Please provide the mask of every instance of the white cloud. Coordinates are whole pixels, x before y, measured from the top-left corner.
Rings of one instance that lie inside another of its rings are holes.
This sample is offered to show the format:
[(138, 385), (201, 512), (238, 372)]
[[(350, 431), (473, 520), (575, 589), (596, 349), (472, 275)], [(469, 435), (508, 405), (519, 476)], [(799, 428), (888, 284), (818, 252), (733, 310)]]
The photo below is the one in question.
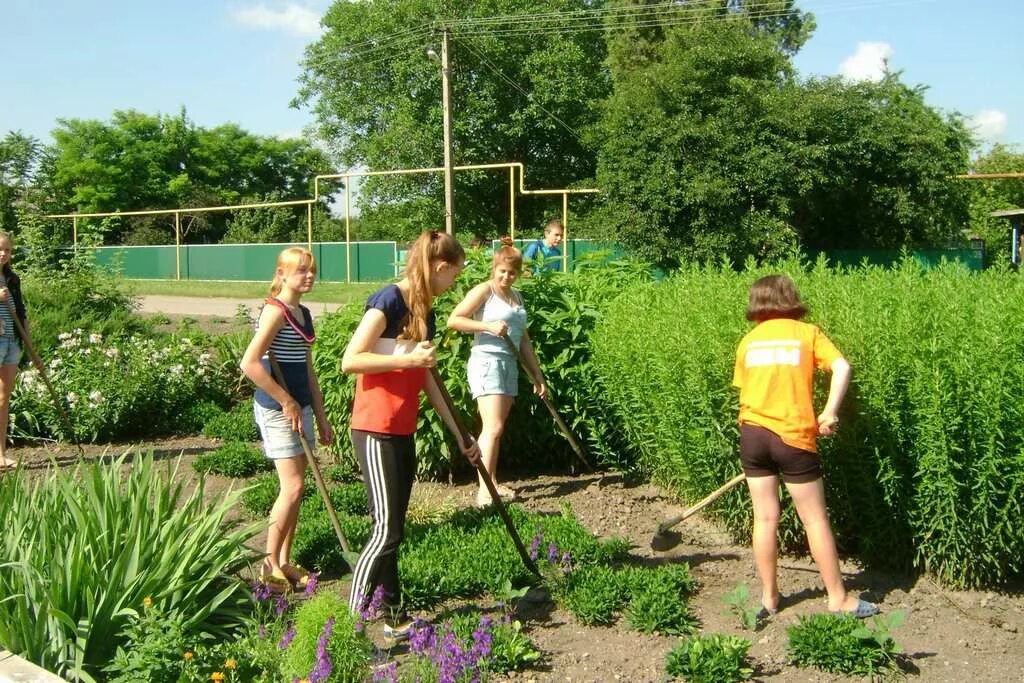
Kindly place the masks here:
[(854, 53), (845, 59), (840, 66), (840, 73), (847, 79), (853, 81), (880, 81), (886, 74), (888, 61), (894, 51), (890, 44), (882, 42), (859, 42)]
[(974, 130), (978, 137), (988, 142), (994, 142), (998, 140), (1006, 130), (1007, 124), (1007, 115), (999, 110), (990, 109), (980, 111), (970, 117), (969, 124)]
[(280, 140), (285, 140), (300, 139), (304, 137), (303, 131), (300, 129), (291, 129), (287, 130), (283, 130), (275, 133), (273, 136)]
[(320, 22), (320, 14), (299, 4), (289, 3), (282, 9), (273, 9), (261, 3), (253, 6), (241, 7), (232, 10), (232, 17), (235, 22), (246, 27), (271, 30), (280, 30), (292, 35), (306, 37), (318, 36), (321, 31)]

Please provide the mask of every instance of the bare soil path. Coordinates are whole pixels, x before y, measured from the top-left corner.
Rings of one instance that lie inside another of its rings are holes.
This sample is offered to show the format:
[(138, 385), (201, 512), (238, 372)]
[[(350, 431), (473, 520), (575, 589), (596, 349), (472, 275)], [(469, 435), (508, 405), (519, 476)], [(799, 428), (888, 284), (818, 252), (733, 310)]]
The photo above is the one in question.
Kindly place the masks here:
[[(701, 622), (702, 632), (734, 634), (750, 639), (756, 680), (788, 682), (857, 680), (794, 667), (785, 661), (786, 628), (802, 616), (826, 609), (824, 595), (812, 564), (807, 557), (784, 557), (780, 563), (780, 581), (785, 599), (778, 615), (757, 633), (742, 630), (737, 619), (726, 611), (722, 598), (738, 584), (745, 581), (756, 596), (758, 584), (749, 547), (737, 545), (712, 522), (698, 515), (679, 526), (683, 542), (669, 553), (657, 554), (647, 546), (657, 522), (678, 512), (679, 505), (665, 497), (658, 486), (630, 484), (614, 473), (604, 476), (541, 475), (507, 482), (520, 492), (522, 506), (532, 511), (556, 513), (567, 503), (585, 526), (600, 537), (621, 536), (631, 540), (636, 560), (647, 563), (688, 562), (701, 587), (690, 602)], [(843, 570), (851, 587), (882, 606), (884, 611), (907, 610), (906, 623), (893, 634), (905, 653), (905, 666), (910, 680), (983, 683), (1024, 680), (1024, 595), (1018, 585), (1006, 591), (956, 591), (941, 588), (927, 577), (906, 577), (865, 569), (844, 561)], [(545, 604), (522, 610), (527, 632), (545, 655), (543, 665), (514, 675), (509, 680), (543, 682), (665, 681), (664, 656), (680, 639), (638, 634), (621, 621), (610, 627), (585, 627), (575, 622), (572, 615)], [(191, 461), (199, 454), (216, 447), (218, 442), (196, 436), (143, 443), (159, 458), (173, 459), (182, 454), (181, 476), (192, 476)], [(413, 498), (426, 503), (470, 505), (476, 483), (447, 484), (426, 482), (417, 484)], [(25, 447), (9, 450), (11, 457), (22, 457), (34, 476), (44, 472), (51, 458), (64, 467), (75, 462), (74, 450), (68, 448)], [(211, 497), (241, 482), (211, 476), (207, 492)], [(122, 453), (128, 445), (86, 447), (88, 458)]]

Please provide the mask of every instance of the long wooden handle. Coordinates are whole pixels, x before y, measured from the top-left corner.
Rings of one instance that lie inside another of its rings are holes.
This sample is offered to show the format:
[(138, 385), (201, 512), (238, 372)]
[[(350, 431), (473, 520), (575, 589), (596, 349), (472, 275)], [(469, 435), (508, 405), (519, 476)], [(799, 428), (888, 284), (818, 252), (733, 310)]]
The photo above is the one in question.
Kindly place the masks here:
[(69, 438), (76, 447), (80, 455), (85, 455), (82, 447), (76, 436), (74, 426), (63, 398), (57, 394), (49, 379), (45, 365), (35, 349), (30, 336), (17, 314), (9, 289), (5, 301), (15, 325), (15, 329), (22, 342), (25, 352), (29, 357), (30, 361), (36, 368), (44, 385), (52, 400), (63, 422)]
[[(591, 473), (595, 470), (585, 455), (582, 447), (559, 413), (549, 397), (545, 395), (542, 400), (562, 433), (567, 439), (576, 455)], [(537, 379), (533, 375), (527, 364), (507, 333), (502, 335), (513, 355), (526, 373), (532, 383), (537, 383)]]
[(658, 526), (658, 533), (662, 533), (708, 506), (736, 485), (745, 480), (745, 474), (742, 473), (737, 475), (700, 501), (677, 516), (664, 521)]
[[(312, 471), (317, 488), (320, 494), (337, 537), (344, 553), (351, 553), (350, 547), (341, 527), (332, 503), (317, 460), (300, 426), (298, 433), (304, 453)], [(287, 387), (285, 383), (281, 369), (272, 351), (268, 351), (268, 358), (274, 378), (281, 387), (287, 392)]]
[[(490, 476), (480, 459), (472, 463), (476, 469), (485, 485), (498, 512), (525, 566), (535, 575), (539, 577), (540, 573), (535, 563), (530, 557), (500, 496)], [(430, 367), (430, 373), (436, 386), (457, 430), (456, 435), (462, 444), (470, 444), (473, 438), (456, 410), (450, 395), (436, 367)]]

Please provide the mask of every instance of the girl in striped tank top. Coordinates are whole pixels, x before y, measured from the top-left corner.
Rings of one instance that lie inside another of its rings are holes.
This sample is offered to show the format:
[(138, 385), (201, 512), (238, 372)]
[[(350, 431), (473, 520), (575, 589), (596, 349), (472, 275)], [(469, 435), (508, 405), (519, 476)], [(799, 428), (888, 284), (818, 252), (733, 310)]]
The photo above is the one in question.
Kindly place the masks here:
[[(266, 456), (273, 461), (280, 483), (280, 490), (271, 512), (261, 580), (278, 593), (293, 587), (304, 588), (309, 579), (309, 572), (290, 561), (290, 552), (295, 533), (307, 464), (298, 430), (312, 443), (314, 416), (321, 444), (333, 443), (333, 433), (325, 413), (321, 391), (311, 363), (311, 345), (315, 338), (311, 316), (308, 309), (300, 304), (301, 296), (312, 289), (316, 272), (316, 264), (312, 253), (303, 248), (287, 248), (280, 253), (269, 297), (257, 321), (255, 334), (244, 354), (240, 366), (245, 375), (255, 384), (254, 416), (262, 437)], [(273, 378), (267, 351), (272, 352), (279, 364), (285, 383), (283, 387)]]
[(19, 277), (11, 268), (10, 264), (13, 248), (12, 239), (8, 233), (0, 231), (0, 312), (0, 471), (15, 467), (17, 463), (7, 458), (6, 453), (10, 398), (14, 385), (22, 350), (21, 343), (11, 311), (11, 303), (18, 318), (27, 332), (28, 326), (26, 312), (21, 292), (21, 282)]

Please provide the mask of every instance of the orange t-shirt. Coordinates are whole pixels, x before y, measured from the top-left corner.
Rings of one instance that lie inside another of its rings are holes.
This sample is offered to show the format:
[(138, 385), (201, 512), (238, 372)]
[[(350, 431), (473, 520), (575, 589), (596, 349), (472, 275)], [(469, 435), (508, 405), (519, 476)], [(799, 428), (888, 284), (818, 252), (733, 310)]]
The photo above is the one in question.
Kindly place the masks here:
[(827, 371), (842, 355), (817, 326), (791, 319), (777, 318), (761, 322), (743, 338), (738, 347), (733, 382), (740, 390), (739, 421), (764, 427), (776, 434), (788, 445), (816, 453), (817, 420), (813, 405), (813, 374), (816, 367)]

